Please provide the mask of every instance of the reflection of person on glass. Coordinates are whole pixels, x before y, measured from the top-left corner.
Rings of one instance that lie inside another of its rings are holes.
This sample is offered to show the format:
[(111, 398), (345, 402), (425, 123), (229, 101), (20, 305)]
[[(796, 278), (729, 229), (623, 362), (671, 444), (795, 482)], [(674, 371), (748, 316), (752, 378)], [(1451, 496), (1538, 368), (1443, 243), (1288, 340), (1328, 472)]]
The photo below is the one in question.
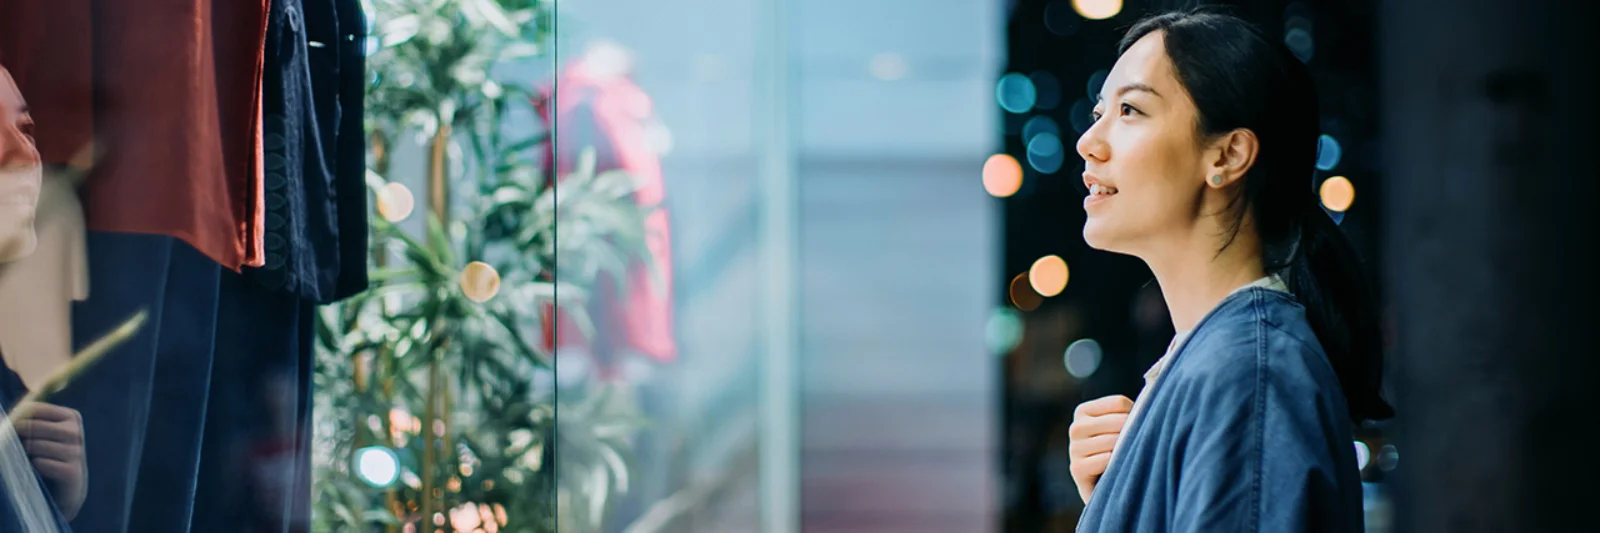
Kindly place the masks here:
[(1227, 14), (1196, 12), (1156, 16), (1133, 27), (1122, 40), (1119, 57), (1100, 92), (1092, 123), (1076, 145), (1086, 164), (1085, 239), (1092, 247), (1143, 258), (1158, 280), (1178, 335), (1148, 373), (1137, 402), (1115, 395), (1079, 405), (1070, 432), (1073, 477), (1087, 503), (1079, 531), (1362, 531), (1362, 492), (1352, 439), (1352, 423), (1393, 414), (1380, 395), (1381, 351), (1377, 309), (1352, 248), (1312, 192), (1319, 133), (1317, 97), (1309, 69), (1278, 40)]
[[(36, 245), (34, 233), (34, 212), (42, 180), (42, 161), (30, 135), (32, 123), (19, 90), (6, 70), (0, 66), (0, 262), (15, 260), (32, 253)], [(24, 410), (26, 414), (12, 421), (24, 450), (65, 519), (72, 519), (86, 497), (87, 478), (81, 417), (76, 410), (46, 403), (37, 403)], [(0, 368), (0, 407), (10, 412), (19, 406), (12, 405), (26, 395), (26, 385), (9, 366)], [(0, 502), (0, 519), (10, 512), (10, 502)], [(16, 494), (0, 494), (0, 498), (15, 498)], [(0, 520), (0, 530), (12, 526)]]

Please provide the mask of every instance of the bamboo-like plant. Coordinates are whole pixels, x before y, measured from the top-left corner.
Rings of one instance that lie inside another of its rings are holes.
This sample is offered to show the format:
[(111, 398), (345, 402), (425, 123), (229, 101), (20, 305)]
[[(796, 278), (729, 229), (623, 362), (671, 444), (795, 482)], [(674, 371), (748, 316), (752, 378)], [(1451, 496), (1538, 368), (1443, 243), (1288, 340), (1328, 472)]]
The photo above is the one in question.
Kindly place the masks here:
[[(553, 16), (551, 0), (372, 0), (368, 8), (373, 24), (366, 123), (371, 134), (368, 180), (379, 208), (372, 218), (373, 252), (370, 290), (321, 311), (316, 374), (313, 530), (336, 532), (398, 531), (409, 522), (419, 530), (545, 532), (598, 530), (609, 501), (628, 487), (627, 440), (639, 421), (631, 409), (586, 386), (557, 390), (551, 354), (542, 349), (540, 317), (554, 301), (586, 330), (593, 330), (582, 311), (587, 289), (603, 271), (617, 272), (644, 255), (644, 210), (632, 201), (633, 180), (619, 172), (596, 173), (593, 151), (586, 151), (571, 174), (548, 180), (540, 152), (549, 132), (520, 132), (507, 118), (529, 109), (534, 95), (517, 85), (496, 83), (491, 73), (541, 58)], [(410, 190), (388, 180), (402, 138), (425, 139), (427, 188), (422, 228), (407, 228)]]

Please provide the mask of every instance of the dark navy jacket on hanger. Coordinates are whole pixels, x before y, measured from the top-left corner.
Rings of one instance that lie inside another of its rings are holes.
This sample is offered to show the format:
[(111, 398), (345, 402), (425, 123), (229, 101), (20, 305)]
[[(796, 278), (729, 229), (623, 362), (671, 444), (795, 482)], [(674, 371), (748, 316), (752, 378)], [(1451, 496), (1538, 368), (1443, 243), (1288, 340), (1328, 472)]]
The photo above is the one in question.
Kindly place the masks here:
[(367, 191), (365, 183), (364, 87), (366, 20), (358, 0), (273, 0), (270, 4), (263, 77), (263, 135), (265, 204), (265, 265), (259, 269), (247, 269), (248, 275), (270, 288), (282, 288), (316, 303), (327, 303), (358, 293), (367, 287)]

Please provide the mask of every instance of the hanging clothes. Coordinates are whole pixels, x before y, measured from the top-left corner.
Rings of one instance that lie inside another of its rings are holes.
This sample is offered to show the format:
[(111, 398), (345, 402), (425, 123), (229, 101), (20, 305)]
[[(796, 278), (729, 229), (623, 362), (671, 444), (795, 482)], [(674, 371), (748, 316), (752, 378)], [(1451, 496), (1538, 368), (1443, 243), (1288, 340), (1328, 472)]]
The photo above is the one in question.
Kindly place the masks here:
[(221, 352), (215, 341), (221, 276), (226, 270), (191, 246), (170, 236), (89, 231), (87, 238), (91, 295), (72, 309), (74, 350), (80, 350), (143, 308), (150, 316), (142, 330), (71, 382), (57, 397), (57, 403), (78, 410), (83, 418), (89, 474), (88, 495), (72, 526), (79, 531), (186, 531), (195, 497), (202, 438), (212, 431), (204, 422), (210, 392), (239, 388), (239, 383), (213, 382), (213, 360), (239, 356)]
[[(81, 412), (87, 441), (88, 497), (72, 525), (80, 531), (305, 531), (309, 518), (309, 458), (312, 340), (315, 305), (361, 291), (366, 285), (365, 137), (362, 133), (365, 17), (357, 0), (157, 0), (129, 3), (116, 0), (5, 0), (0, 3), (0, 37), (17, 27), (41, 24), (54, 30), (42, 40), (0, 39), (0, 54), (34, 60), (26, 85), (46, 92), (34, 109), (91, 110), (92, 121), (74, 126), (48, 125), (51, 161), (68, 162), (83, 149), (76, 141), (94, 136), (101, 156), (80, 190), (86, 215), (89, 298), (72, 306), (73, 349), (81, 348), (140, 308), (150, 313), (146, 327), (71, 382), (56, 401)], [(88, 74), (47, 78), (43, 66), (57, 63), (56, 43), (89, 42), (86, 62), (60, 61), (63, 71), (81, 67)], [(90, 79), (89, 107), (50, 93), (49, 79)]]
[(601, 71), (589, 56), (573, 62), (554, 83), (542, 89), (545, 104), (537, 107), (546, 124), (554, 124), (554, 147), (546, 144), (547, 175), (563, 177), (573, 170), (580, 149), (593, 148), (597, 153), (596, 172), (623, 170), (638, 182), (634, 198), (639, 206), (654, 209), (645, 221), (647, 253), (660, 275), (656, 278), (645, 261), (634, 261), (625, 273), (626, 293), (619, 293), (607, 274), (595, 281), (591, 318), (596, 322), (596, 338), (585, 337), (573, 321), (558, 311), (544, 313), (545, 349), (580, 349), (595, 356), (603, 379), (611, 378), (622, 354), (635, 353), (663, 363), (676, 360), (677, 350), (673, 320), (672, 267), (669, 214), (664, 205), (665, 187), (659, 156), (648, 140), (648, 127), (655, 115), (649, 95), (624, 75)]
[(267, 0), (8, 0), (0, 3), (0, 60), (6, 61), (35, 108), (40, 150), (47, 163), (65, 163), (96, 143), (99, 158), (81, 190), (89, 230), (160, 234), (181, 238), (223, 266), (236, 271), (245, 265), (260, 266), (264, 262), (261, 142), (261, 81)]
[(269, 288), (282, 288), (318, 303), (331, 302), (365, 290), (367, 283), (368, 242), (364, 120), (365, 17), (358, 0), (274, 0), (271, 5), (266, 45), (263, 93), (266, 207), (264, 245), (266, 257), (261, 269), (249, 269), (246, 274)]
[(94, 110), (91, 0), (5, 0), (0, 2), (0, 63), (10, 71), (23, 95), (29, 95), (30, 112), (36, 124), (33, 134), (43, 161), (48, 164), (65, 164), (91, 142), (94, 129)]

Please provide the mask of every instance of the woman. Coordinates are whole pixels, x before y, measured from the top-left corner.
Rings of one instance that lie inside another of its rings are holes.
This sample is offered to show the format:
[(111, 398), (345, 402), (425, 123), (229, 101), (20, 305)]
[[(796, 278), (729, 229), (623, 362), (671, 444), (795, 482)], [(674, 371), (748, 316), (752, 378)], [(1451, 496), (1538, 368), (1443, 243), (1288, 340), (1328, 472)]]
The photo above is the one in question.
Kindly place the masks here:
[[(27, 389), (20, 377), (8, 366), (0, 363), (0, 416), (17, 415), (13, 422), (15, 442), (0, 442), (0, 448), (20, 447), (31, 471), (24, 473), (21, 487), (9, 487), (19, 491), (37, 491), (52, 504), (48, 517), (32, 516), (28, 495), (8, 491), (7, 483), (0, 481), (0, 533), (40, 530), (40, 522), (53, 523), (52, 531), (69, 531), (66, 521), (75, 516), (87, 496), (87, 473), (81, 415), (74, 409), (46, 403), (36, 403), (25, 407), (15, 404), (27, 395)], [(34, 252), (38, 244), (34, 226), (35, 210), (42, 179), (42, 161), (31, 136), (32, 122), (21, 94), (7, 70), (0, 65), (0, 273), (6, 262), (20, 259)], [(27, 469), (28, 465), (0, 464), (0, 471), (16, 468)], [(33, 302), (4, 301), (0, 305), (28, 305)], [(12, 456), (0, 453), (0, 461), (8, 461)], [(13, 439), (0, 429), (0, 439)]]
[(1362, 531), (1361, 487), (1352, 442), (1352, 423), (1393, 415), (1380, 393), (1381, 357), (1377, 309), (1353, 251), (1314, 194), (1312, 177), (1319, 136), (1316, 94), (1310, 72), (1280, 41), (1229, 15), (1198, 11), (1155, 16), (1134, 26), (1119, 45), (1119, 59), (1106, 80), (1090, 126), (1076, 146), (1085, 163), (1084, 238), (1092, 247), (1143, 258), (1157, 279), (1179, 335), (1149, 372), (1137, 403), (1116, 395), (1081, 404), (1070, 429), (1073, 477), (1086, 504), (1079, 531)]

